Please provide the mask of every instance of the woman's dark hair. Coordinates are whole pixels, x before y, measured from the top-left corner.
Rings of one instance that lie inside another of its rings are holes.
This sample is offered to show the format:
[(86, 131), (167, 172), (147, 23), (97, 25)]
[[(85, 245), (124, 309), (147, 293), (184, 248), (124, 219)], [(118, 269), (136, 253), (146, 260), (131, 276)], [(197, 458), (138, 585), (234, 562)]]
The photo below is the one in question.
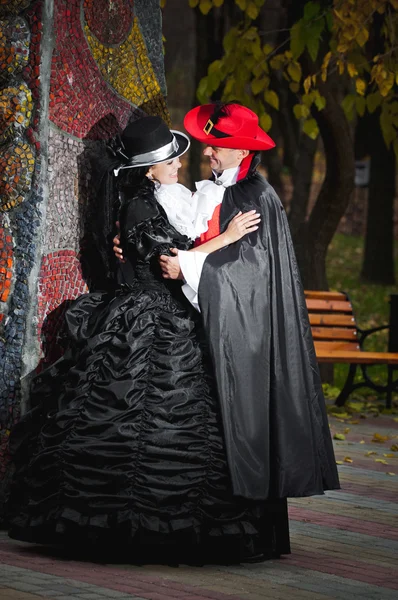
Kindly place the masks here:
[(117, 180), (118, 189), (124, 197), (126, 199), (135, 193), (137, 189), (142, 188), (155, 190), (155, 180), (148, 179), (147, 174), (150, 166), (144, 166), (142, 167), (138, 167), (122, 169), (119, 172)]
[(97, 183), (96, 202), (86, 229), (82, 259), (82, 266), (90, 288), (99, 289), (112, 289), (115, 284), (115, 274), (117, 270), (117, 263), (113, 251), (113, 238), (117, 232), (116, 226), (119, 216), (122, 201), (131, 197), (140, 189), (154, 193), (156, 182), (146, 177), (150, 166), (124, 169), (120, 169), (116, 177), (114, 171), (120, 167), (120, 159), (110, 153), (105, 157), (96, 159), (95, 170), (96, 175), (94, 179)]

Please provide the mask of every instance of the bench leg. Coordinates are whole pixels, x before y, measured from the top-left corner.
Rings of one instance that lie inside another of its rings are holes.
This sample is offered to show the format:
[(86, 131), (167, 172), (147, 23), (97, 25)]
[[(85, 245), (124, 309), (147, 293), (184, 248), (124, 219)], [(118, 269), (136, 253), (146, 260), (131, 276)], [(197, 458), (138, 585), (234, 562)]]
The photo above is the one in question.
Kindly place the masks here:
[(339, 395), (336, 399), (335, 404), (338, 406), (343, 406), (346, 400), (350, 394), (353, 390), (353, 385), (357, 368), (357, 364), (350, 364), (349, 372), (346, 381), (342, 390)]

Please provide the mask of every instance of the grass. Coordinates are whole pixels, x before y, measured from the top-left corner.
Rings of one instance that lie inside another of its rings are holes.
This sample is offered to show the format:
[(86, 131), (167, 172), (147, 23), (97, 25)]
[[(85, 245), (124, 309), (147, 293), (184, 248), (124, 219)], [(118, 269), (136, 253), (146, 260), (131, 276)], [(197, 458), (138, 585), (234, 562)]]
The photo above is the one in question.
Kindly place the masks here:
[[(354, 309), (358, 325), (362, 330), (388, 324), (389, 316), (389, 300), (390, 294), (398, 294), (398, 286), (387, 286), (365, 283), (360, 280), (363, 250), (363, 238), (341, 234), (336, 234), (328, 250), (327, 263), (327, 273), (330, 289), (348, 293)], [(388, 335), (386, 331), (369, 336), (364, 349), (379, 351), (387, 351)], [(348, 370), (348, 365), (335, 365), (334, 372), (334, 385), (341, 389), (344, 383)], [(382, 366), (377, 366), (368, 371), (373, 379), (385, 383), (387, 370)], [(361, 389), (354, 395), (364, 397), (375, 396), (375, 392), (366, 388)], [(398, 252), (396, 252), (396, 279), (398, 282)]]

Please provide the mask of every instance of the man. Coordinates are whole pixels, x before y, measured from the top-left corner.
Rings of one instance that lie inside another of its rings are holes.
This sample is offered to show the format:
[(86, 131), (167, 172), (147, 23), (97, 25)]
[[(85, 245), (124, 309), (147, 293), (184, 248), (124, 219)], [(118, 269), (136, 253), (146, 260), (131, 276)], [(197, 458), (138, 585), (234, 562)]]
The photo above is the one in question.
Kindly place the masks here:
[(233, 244), (213, 254), (180, 252), (174, 257), (161, 256), (161, 268), (166, 278), (184, 278), (183, 290), (190, 302), (200, 309), (214, 367), (223, 425), (228, 462), (233, 490), (236, 495), (255, 500), (276, 499), (322, 494), (325, 489), (339, 489), (339, 484), (320, 380), (304, 296), (284, 209), (274, 190), (256, 170), (259, 161), (257, 151), (271, 149), (275, 145), (269, 136), (259, 128), (257, 116), (250, 110), (237, 104), (221, 105), (208, 104), (189, 111), (184, 120), (184, 126), (190, 135), (206, 145), (204, 152), (213, 171), (213, 181), (200, 183), (199, 192), (203, 194), (204, 203), (212, 208), (207, 235), (201, 236), (203, 241), (219, 234), (237, 213), (254, 209), (262, 215), (260, 228)]

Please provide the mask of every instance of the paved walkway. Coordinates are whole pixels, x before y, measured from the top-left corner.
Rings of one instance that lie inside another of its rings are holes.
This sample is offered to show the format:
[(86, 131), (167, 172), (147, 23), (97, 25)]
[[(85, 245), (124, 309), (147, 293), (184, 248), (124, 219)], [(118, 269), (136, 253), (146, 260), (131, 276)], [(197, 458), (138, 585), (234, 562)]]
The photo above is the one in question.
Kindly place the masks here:
[(395, 600), (398, 596), (398, 506), (396, 502), (398, 486), (398, 417), (367, 413), (365, 418), (346, 415), (330, 416), (331, 432), (346, 438), (334, 442), (343, 490), (316, 497), (290, 501), (292, 554), (288, 557), (259, 564), (237, 566), (173, 567), (155, 565), (141, 566), (84, 562), (40, 547), (9, 540), (5, 534), (0, 534), (0, 600), (104, 600), (109, 599), (168, 600)]

